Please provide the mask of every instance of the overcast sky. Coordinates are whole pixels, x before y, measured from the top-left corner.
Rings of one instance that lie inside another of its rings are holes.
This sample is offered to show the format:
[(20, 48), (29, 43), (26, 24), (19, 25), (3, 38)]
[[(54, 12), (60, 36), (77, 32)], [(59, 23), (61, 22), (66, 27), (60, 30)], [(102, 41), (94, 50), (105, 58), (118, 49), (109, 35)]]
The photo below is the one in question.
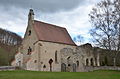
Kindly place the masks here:
[(68, 31), (72, 38), (73, 38), (78, 35), (82, 35), (85, 39), (85, 42), (83, 43), (90, 42), (89, 39), (91, 38), (88, 32), (90, 32), (89, 31), (91, 27), (90, 22), (89, 24), (89, 19), (88, 15), (90, 12), (92, 8), (96, 3), (100, 1), (101, 0), (0, 0), (0, 28), (2, 28), (15, 32), (23, 37), (27, 26), (27, 22), (28, 14), (30, 8), (33, 8), (35, 15), (35, 19), (46, 22), (52, 24), (59, 25), (57, 26), (65, 27)]

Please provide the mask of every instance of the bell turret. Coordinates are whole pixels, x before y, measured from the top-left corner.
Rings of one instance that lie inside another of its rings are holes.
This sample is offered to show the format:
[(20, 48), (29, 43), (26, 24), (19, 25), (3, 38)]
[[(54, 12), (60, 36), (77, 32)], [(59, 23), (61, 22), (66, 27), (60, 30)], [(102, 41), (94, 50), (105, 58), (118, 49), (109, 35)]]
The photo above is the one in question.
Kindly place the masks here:
[(34, 23), (34, 14), (33, 9), (31, 9), (29, 10), (28, 19), (28, 23)]

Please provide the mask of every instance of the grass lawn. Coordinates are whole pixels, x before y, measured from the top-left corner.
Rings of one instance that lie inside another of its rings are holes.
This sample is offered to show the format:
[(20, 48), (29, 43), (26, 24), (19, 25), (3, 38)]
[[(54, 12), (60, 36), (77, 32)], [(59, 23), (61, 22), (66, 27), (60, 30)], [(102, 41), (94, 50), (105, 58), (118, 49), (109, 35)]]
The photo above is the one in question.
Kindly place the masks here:
[(103, 70), (97, 70), (99, 71), (89, 72), (47, 72), (33, 71), (0, 71), (0, 79), (120, 79), (120, 71)]

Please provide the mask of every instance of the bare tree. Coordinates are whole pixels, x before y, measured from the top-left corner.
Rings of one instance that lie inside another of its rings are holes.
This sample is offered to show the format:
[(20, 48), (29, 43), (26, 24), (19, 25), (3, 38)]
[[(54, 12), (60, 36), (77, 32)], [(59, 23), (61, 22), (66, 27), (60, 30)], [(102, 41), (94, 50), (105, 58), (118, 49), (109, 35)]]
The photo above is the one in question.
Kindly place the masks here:
[(0, 49), (4, 50), (6, 51), (1, 52), (0, 59), (1, 57), (0, 64), (1, 65), (8, 65), (6, 64), (10, 65), (11, 60), (13, 59), (15, 54), (18, 49), (18, 48), (22, 41), (22, 38), (18, 35), (17, 34), (7, 30), (3, 29), (0, 28)]
[(113, 4), (114, 4), (115, 9), (114, 13), (115, 17), (114, 16), (115, 20), (115, 25), (114, 23), (116, 30), (115, 28), (116, 33), (115, 37), (116, 39), (112, 42), (115, 44), (113, 44), (115, 48), (116, 52), (117, 51), (115, 56), (114, 59), (114, 66), (116, 66), (116, 60), (117, 56), (120, 51), (120, 0), (115, 0)]
[(13, 45), (17, 45), (21, 44), (22, 38), (18, 35), (17, 34), (10, 31), (6, 30), (0, 28), (0, 43), (2, 44)]
[(120, 1), (118, 0), (104, 0), (102, 1), (95, 6), (92, 10), (89, 15), (90, 17), (90, 21), (93, 27), (90, 31), (90, 33), (93, 37), (94, 41), (96, 44), (97, 45), (100, 47), (104, 48), (105, 49), (109, 49), (111, 53), (111, 50), (115, 50), (116, 52), (114, 58), (114, 66), (116, 66), (116, 59), (117, 55), (120, 50)]
[(72, 39), (76, 42), (79, 42), (81, 44), (83, 41), (84, 43), (84, 37), (80, 35), (78, 35)]

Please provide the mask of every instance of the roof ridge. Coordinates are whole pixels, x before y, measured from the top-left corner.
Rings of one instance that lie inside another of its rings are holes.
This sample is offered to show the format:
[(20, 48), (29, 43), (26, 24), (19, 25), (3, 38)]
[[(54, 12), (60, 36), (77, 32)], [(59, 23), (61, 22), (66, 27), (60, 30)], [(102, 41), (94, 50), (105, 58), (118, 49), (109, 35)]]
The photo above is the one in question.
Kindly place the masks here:
[(63, 27), (57, 25), (47, 23), (42, 21), (34, 20), (35, 21), (39, 22), (50, 25), (53, 27), (57, 26), (56, 27), (65, 29), (67, 28)]

